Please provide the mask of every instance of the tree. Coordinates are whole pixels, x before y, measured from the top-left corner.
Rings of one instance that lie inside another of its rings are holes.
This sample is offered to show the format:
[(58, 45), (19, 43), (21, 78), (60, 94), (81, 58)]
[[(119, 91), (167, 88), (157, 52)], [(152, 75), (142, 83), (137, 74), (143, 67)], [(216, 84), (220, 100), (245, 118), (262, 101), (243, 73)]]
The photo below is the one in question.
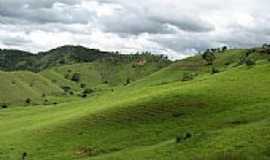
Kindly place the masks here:
[(30, 104), (31, 102), (31, 100), (32, 99), (28, 98), (25, 100), (26, 104)]
[(75, 82), (79, 82), (80, 80), (80, 73), (74, 73), (72, 76), (71, 80)]
[(270, 45), (266, 43), (264, 43), (262, 47), (264, 49), (269, 49), (270, 47)]
[(126, 85), (130, 84), (130, 78), (127, 78), (126, 81)]
[(229, 48), (227, 46), (223, 46), (222, 48), (222, 52), (224, 52)]
[(215, 53), (212, 48), (211, 50), (209, 49), (208, 49), (203, 53), (202, 57), (207, 63), (209, 65), (213, 65), (213, 63), (216, 58), (215, 54), (213, 53)]

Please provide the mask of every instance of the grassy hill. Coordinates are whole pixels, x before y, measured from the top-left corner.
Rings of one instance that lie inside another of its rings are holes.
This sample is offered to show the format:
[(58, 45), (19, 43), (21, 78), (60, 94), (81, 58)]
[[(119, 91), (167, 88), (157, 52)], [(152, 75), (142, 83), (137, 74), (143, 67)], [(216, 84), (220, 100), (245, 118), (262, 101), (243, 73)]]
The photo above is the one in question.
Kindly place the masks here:
[(116, 57), (117, 55), (110, 52), (104, 52), (99, 50), (93, 49), (89, 49), (85, 47), (81, 46), (75, 46), (67, 45), (63, 46), (44, 52), (40, 52), (36, 54), (31, 54), (33, 53), (18, 50), (6, 49), (0, 50), (0, 69), (5, 71), (26, 70), (30, 70), (36, 72), (52, 67), (58, 66), (66, 64), (71, 64), (83, 62), (92, 62), (96, 60), (101, 59), (107, 58)]
[[(247, 56), (246, 54), (250, 50), (230, 50), (217, 55), (213, 66), (219, 71), (212, 72), (212, 66), (207, 66), (200, 55), (176, 62), (148, 76), (143, 77), (128, 85), (115, 86), (113, 90), (108, 90), (85, 99), (54, 105), (9, 108), (0, 110), (0, 159), (11, 160), (21, 158), (24, 153), (31, 160), (39, 159), (46, 160), (71, 160), (75, 159), (84, 160), (147, 160), (151, 159), (160, 160), (172, 159), (191, 160), (266, 160), (270, 158), (269, 150), (270, 130), (269, 124), (270, 106), (270, 68), (269, 55), (258, 50)], [(51, 77), (62, 77), (71, 66), (64, 67), (48, 71)], [(82, 68), (88, 68), (94, 64), (83, 64), (85, 67), (71, 67), (76, 73)], [(99, 84), (100, 79), (96, 78), (93, 83)], [(97, 75), (91, 68), (91, 75)]]
[[(38, 74), (37, 74), (30, 72), (24, 71), (20, 71), (22, 72), (0, 72), (0, 77), (1, 81), (0, 86), (0, 103), (1, 105), (6, 104), (6, 105), (15, 104), (23, 104), (27, 105), (32, 104), (37, 104), (44, 103), (45, 99), (50, 98), (46, 96), (48, 95), (53, 96), (60, 96), (63, 94), (63, 90), (58, 86), (52, 83), (47, 79)], [(30, 104), (26, 104), (26, 99), (30, 99), (31, 102), (27, 102)]]
[[(0, 77), (2, 80), (0, 86), (0, 102), (3, 106), (18, 105), (31, 105), (59, 103), (65, 99), (72, 100), (78, 98), (78, 96), (86, 98), (85, 97), (92, 93), (98, 93), (120, 85), (126, 85), (144, 77), (168, 65), (172, 62), (165, 58), (165, 57), (152, 55), (148, 53), (131, 55), (123, 55), (91, 49), (80, 46), (64, 46), (45, 52), (43, 52), (36, 55), (22, 51), (10, 50), (0, 50), (0, 68), (6, 71), (15, 70), (12, 72), (1, 72)], [(32, 102), (25, 103), (28, 98)], [(14, 72), (18, 70), (25, 70), (27, 71)], [(36, 74), (30, 71), (36, 71)]]

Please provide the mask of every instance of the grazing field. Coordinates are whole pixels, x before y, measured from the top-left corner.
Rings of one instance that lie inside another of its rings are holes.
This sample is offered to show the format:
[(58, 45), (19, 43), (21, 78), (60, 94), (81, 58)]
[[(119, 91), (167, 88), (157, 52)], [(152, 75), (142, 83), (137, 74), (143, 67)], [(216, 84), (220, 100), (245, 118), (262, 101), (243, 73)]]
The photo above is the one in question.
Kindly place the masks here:
[[(254, 53), (253, 58), (256, 63), (251, 65), (239, 64), (239, 60), (245, 54), (247, 50), (230, 50), (218, 55), (212, 67), (206, 65), (201, 56), (197, 56), (178, 61), (149, 75), (146, 74), (126, 85), (114, 85), (118, 80), (112, 81), (111, 88), (82, 99), (76, 99), (58, 104), (21, 107), (20, 105), (10, 108), (0, 109), (0, 159), (7, 160), (14, 160), (19, 159), (23, 156), (30, 160), (147, 160), (170, 160), (174, 159), (189, 160), (265, 160), (270, 159), (270, 109), (270, 64), (264, 55)], [(38, 87), (33, 91), (33, 95), (54, 89), (61, 92), (59, 84), (72, 84), (79, 89), (76, 83), (64, 80), (63, 73), (70, 69), (77, 72), (84, 72), (79, 69), (88, 68), (93, 64), (83, 64), (83, 67), (67, 66), (45, 71), (39, 77), (51, 86), (46, 88)], [(90, 73), (95, 78), (81, 77), (88, 86), (100, 85), (100, 77), (94, 76), (97, 74), (92, 69)], [(59, 77), (59, 82), (51, 83), (48, 79)], [(211, 74), (213, 66), (219, 71)], [(25, 83), (27, 82), (28, 78), (24, 78)], [(17, 78), (23, 78), (21, 74)], [(137, 78), (133, 74), (131, 78)], [(129, 73), (125, 71), (122, 75)]]

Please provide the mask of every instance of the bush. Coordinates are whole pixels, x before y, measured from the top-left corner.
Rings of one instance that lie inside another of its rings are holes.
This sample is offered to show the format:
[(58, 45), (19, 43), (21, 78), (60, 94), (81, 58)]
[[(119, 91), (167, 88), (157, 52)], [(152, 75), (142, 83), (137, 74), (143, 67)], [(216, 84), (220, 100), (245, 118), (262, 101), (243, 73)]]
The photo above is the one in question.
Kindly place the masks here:
[(207, 65), (213, 65), (214, 61), (216, 58), (215, 53), (214, 55), (215, 51), (209, 49), (207, 50), (203, 53), (202, 57), (207, 63)]
[(4, 109), (8, 108), (8, 105), (4, 103), (5, 104), (1, 104), (1, 107)]
[(213, 67), (212, 66), (211, 73), (212, 74), (216, 74), (220, 72), (217, 68)]
[(85, 95), (93, 93), (95, 91), (92, 89), (88, 88), (84, 90), (83, 93), (83, 94), (87, 94)]
[(81, 88), (85, 88), (86, 86), (87, 85), (83, 83), (81, 84), (80, 85)]
[(186, 72), (184, 73), (183, 74), (182, 81), (189, 81), (194, 79), (194, 74)]
[(130, 78), (127, 78), (126, 81), (125, 85), (131, 84), (130, 83)]
[(71, 87), (67, 86), (63, 86), (61, 87), (64, 91), (65, 92), (69, 92), (71, 89)]
[(87, 94), (82, 94), (81, 96), (82, 98), (86, 98), (87, 96)]
[(43, 98), (47, 96), (46, 95), (44, 92), (42, 95)]
[(245, 62), (245, 63), (247, 66), (251, 66), (256, 65), (256, 62), (250, 59), (247, 59)]
[(49, 100), (47, 99), (45, 99), (44, 102), (45, 105), (48, 104)]
[(102, 83), (106, 84), (110, 83), (106, 80)]
[(30, 104), (32, 100), (29, 98), (28, 97), (25, 101), (26, 104)]
[(80, 73), (74, 73), (72, 76), (71, 80), (75, 82), (79, 82), (80, 80)]
[(176, 139), (176, 143), (181, 143), (181, 142), (186, 140), (192, 138), (192, 134), (189, 132), (186, 133), (182, 135), (177, 136)]

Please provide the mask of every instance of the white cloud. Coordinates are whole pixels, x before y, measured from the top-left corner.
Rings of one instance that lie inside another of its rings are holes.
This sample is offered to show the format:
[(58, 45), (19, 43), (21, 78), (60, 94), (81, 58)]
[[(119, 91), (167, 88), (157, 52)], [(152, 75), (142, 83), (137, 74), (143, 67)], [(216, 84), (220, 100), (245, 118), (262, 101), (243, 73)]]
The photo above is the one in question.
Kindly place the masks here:
[(105, 50), (119, 50), (125, 53), (145, 50), (149, 50), (158, 53), (163, 53), (175, 58), (181, 58), (210, 47), (218, 47), (224, 45), (229, 45), (233, 47), (251, 47), (270, 41), (270, 22), (269, 9), (270, 2), (267, 0), (262, 0), (258, 1), (254, 0), (191, 0), (187, 1), (171, 0), (139, 0), (135, 1), (121, 0), (42, 0), (38, 1), (34, 0), (0, 0), (0, 47), (5, 48), (12, 48), (23, 49), (31, 51), (47, 50), (61, 45), (70, 44), (78, 44), (93, 48), (97, 48)]

